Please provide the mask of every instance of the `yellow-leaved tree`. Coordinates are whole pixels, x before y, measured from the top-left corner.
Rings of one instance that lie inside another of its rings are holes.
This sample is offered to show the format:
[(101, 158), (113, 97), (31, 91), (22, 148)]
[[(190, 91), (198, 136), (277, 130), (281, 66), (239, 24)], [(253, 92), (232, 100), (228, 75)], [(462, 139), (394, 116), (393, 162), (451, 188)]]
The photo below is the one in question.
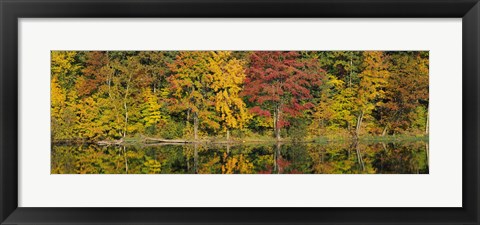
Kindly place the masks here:
[(74, 88), (75, 80), (78, 76), (81, 69), (81, 65), (77, 61), (78, 52), (66, 51), (52, 51), (51, 55), (51, 122), (52, 140), (59, 141), (70, 141), (74, 139), (78, 136), (76, 127), (78, 123), (75, 110), (76, 102), (76, 96)]
[(180, 53), (172, 64), (170, 64), (170, 68), (173, 74), (168, 79), (170, 86), (168, 87), (168, 91), (170, 98), (170, 110), (176, 112), (185, 112), (187, 125), (189, 125), (191, 116), (193, 117), (194, 139), (198, 140), (198, 131), (200, 124), (214, 129), (219, 127), (219, 125), (214, 119), (215, 115), (210, 109), (213, 105), (212, 99), (209, 98), (210, 92), (210, 86), (212, 82), (212, 75), (209, 69), (209, 62), (210, 52), (196, 51), (186, 51)]
[(210, 69), (213, 76), (213, 80), (211, 87), (214, 93), (212, 99), (215, 105), (215, 110), (219, 116), (219, 121), (224, 132), (226, 132), (227, 140), (230, 138), (230, 129), (235, 129), (239, 128), (242, 129), (247, 121), (251, 116), (248, 112), (246, 105), (239, 94), (241, 92), (245, 77), (244, 61), (232, 57), (232, 52), (228, 51), (219, 51), (217, 52), (211, 52), (211, 57), (209, 60)]
[(50, 109), (51, 115), (51, 136), (52, 140), (58, 140), (62, 138), (63, 138), (61, 134), (63, 130), (63, 118), (62, 120), (63, 112), (65, 107), (66, 95), (65, 93), (59, 85), (58, 80), (56, 76), (54, 76), (53, 78), (52, 76), (50, 87), (51, 85), (51, 111)]
[(76, 58), (79, 52), (71, 51), (51, 51), (51, 73), (52, 77), (57, 77), (60, 86), (64, 88), (68, 89), (72, 88), (76, 81), (77, 76), (79, 71), (81, 70), (81, 66), (76, 62)]
[(357, 96), (357, 106), (358, 104), (357, 121), (355, 131), (355, 136), (358, 137), (360, 132), (361, 125), (365, 115), (371, 115), (371, 113), (380, 103), (380, 99), (384, 97), (385, 93), (384, 90), (388, 82), (389, 75), (388, 66), (385, 54), (381, 51), (366, 51), (362, 53), (364, 58), (363, 66), (366, 68), (359, 75), (360, 81)]
[(151, 88), (142, 88), (141, 94), (144, 102), (141, 106), (141, 117), (145, 128), (148, 129), (152, 127), (156, 127), (157, 125), (161, 125), (161, 123), (165, 123), (166, 117), (160, 112), (161, 106), (158, 101), (159, 97), (152, 92)]
[(226, 51), (199, 51), (195, 52), (181, 52), (171, 67), (173, 75), (168, 78), (171, 84), (169, 89), (172, 103), (170, 108), (174, 111), (182, 111), (187, 113), (187, 123), (190, 119), (190, 115), (192, 115), (194, 124), (194, 139), (198, 139), (198, 130), (200, 125), (206, 128), (215, 129), (222, 128), (227, 134), (228, 138), (229, 129), (242, 128), (246, 122), (250, 117), (245, 104), (239, 95), (245, 78), (244, 67), (244, 62), (233, 57), (232, 52)]

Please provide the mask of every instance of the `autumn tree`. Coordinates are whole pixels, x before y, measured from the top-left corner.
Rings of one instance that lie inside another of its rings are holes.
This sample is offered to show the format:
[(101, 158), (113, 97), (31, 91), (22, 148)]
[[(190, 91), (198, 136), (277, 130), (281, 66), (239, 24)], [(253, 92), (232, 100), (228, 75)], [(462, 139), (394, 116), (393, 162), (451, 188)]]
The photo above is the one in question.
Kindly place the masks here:
[(273, 51), (275, 52), (263, 51), (259, 51), (251, 54), (250, 63), (250, 67), (247, 71), (247, 76), (243, 93), (249, 101), (258, 104), (250, 110), (258, 115), (267, 116), (273, 116), (274, 120), (275, 136), (277, 140), (280, 140), (280, 129), (289, 123), (286, 119), (287, 116), (297, 116), (304, 110), (312, 107), (311, 98), (311, 89), (320, 84), (325, 72), (319, 68), (313, 69), (317, 64), (313, 61), (305, 61), (299, 60), (299, 53), (293, 51), (289, 52)]
[(218, 123), (214, 120), (214, 113), (210, 110), (214, 105), (211, 89), (211, 85), (213, 81), (213, 76), (210, 70), (209, 60), (210, 56), (210, 52), (192, 51), (186, 51), (179, 54), (174, 62), (169, 66), (173, 74), (168, 79), (170, 86), (168, 90), (170, 94), (171, 108), (174, 111), (183, 111), (187, 113), (186, 122), (189, 123), (191, 114), (193, 118), (194, 134), (194, 139), (198, 140), (198, 132), (200, 121), (207, 126), (217, 128), (219, 127)]
[(146, 72), (137, 55), (129, 55), (125, 53), (112, 61), (111, 64), (114, 71), (113, 83), (115, 84), (112, 91), (114, 96), (112, 99), (117, 106), (117, 110), (123, 114), (123, 125), (122, 136), (125, 137), (128, 133), (140, 130), (140, 114), (142, 101), (139, 97), (142, 89), (150, 84), (151, 79)]
[(52, 140), (57, 140), (64, 139), (67, 134), (64, 134), (65, 128), (64, 124), (66, 123), (64, 116), (66, 105), (66, 99), (67, 99), (65, 91), (62, 89), (58, 83), (58, 79), (55, 75), (51, 79), (50, 86), (51, 92), (50, 96), (51, 100), (51, 108), (50, 112), (51, 118), (51, 136)]
[(354, 126), (356, 122), (356, 118), (355, 114), (358, 110), (358, 105), (356, 104), (357, 94), (356, 86), (350, 85), (336, 76), (328, 74), (326, 78), (320, 95), (318, 98), (318, 102), (314, 109), (312, 116), (313, 120), (310, 127), (311, 133), (319, 135), (328, 130), (333, 132), (338, 136), (342, 136), (341, 131), (350, 131), (352, 126)]
[(117, 137), (121, 129), (119, 115), (117, 115), (119, 106), (115, 105), (115, 101), (112, 92), (113, 87), (114, 70), (110, 61), (110, 55), (108, 51), (90, 51), (85, 53), (84, 66), (82, 70), (82, 76), (78, 76), (75, 86), (79, 101), (77, 105), (77, 116), (81, 121), (79, 125), (79, 132), (83, 138), (92, 139), (105, 139), (111, 137)]
[(358, 75), (361, 71), (361, 66), (363, 62), (363, 55), (361, 51), (313, 51), (305, 53), (310, 57), (318, 59), (321, 66), (329, 74), (334, 75), (337, 79), (345, 82), (345, 87), (350, 87), (356, 83), (358, 83)]
[(161, 108), (162, 107), (159, 102), (159, 98), (154, 94), (150, 88), (142, 88), (141, 95), (143, 102), (141, 105), (141, 118), (142, 124), (145, 128), (145, 129), (151, 133), (153, 133), (158, 125), (162, 125), (165, 124), (168, 117), (162, 113)]
[(363, 71), (358, 75), (360, 80), (358, 88), (356, 103), (357, 105), (357, 117), (355, 131), (355, 137), (359, 136), (362, 123), (365, 117), (371, 117), (371, 114), (376, 107), (382, 104), (382, 100), (385, 96), (385, 90), (390, 74), (388, 70), (388, 66), (386, 57), (384, 53), (380, 51), (365, 51), (363, 54)]
[(79, 52), (71, 51), (51, 51), (51, 77), (57, 77), (58, 82), (61, 87), (65, 89), (70, 90), (75, 84), (77, 78), (81, 71), (82, 67), (81, 63), (79, 63), (79, 59), (81, 54)]
[(111, 71), (110, 64), (110, 60), (108, 56), (108, 52), (98, 51), (91, 51), (85, 53), (85, 66), (82, 71), (82, 76), (78, 77), (76, 81), (77, 92), (79, 96), (91, 95), (96, 92), (97, 92), (99, 87), (104, 84), (111, 86), (112, 77), (113, 73)]
[(393, 133), (399, 133), (404, 132), (411, 128), (414, 121), (418, 121), (419, 117), (423, 119), (424, 125), (419, 127), (427, 134), (428, 130), (429, 76), (429, 56), (428, 52), (400, 52), (398, 53), (391, 53), (391, 66), (388, 68), (391, 75), (385, 90), (385, 103), (381, 104), (380, 112), (381, 116), (380, 121), (385, 128), (383, 133), (386, 134), (388, 130)]
[(167, 87), (168, 85), (167, 77), (171, 75), (172, 72), (169, 65), (173, 63), (178, 53), (177, 51), (143, 51), (138, 53), (139, 59), (145, 69), (145, 73), (149, 76), (152, 81), (150, 85), (153, 93), (155, 94), (162, 89)]
[(232, 57), (232, 53), (227, 51), (221, 51), (217, 52), (211, 52), (211, 56), (209, 60), (210, 68), (213, 77), (213, 81), (211, 85), (212, 91), (214, 92), (213, 101), (215, 105), (215, 110), (219, 115), (222, 129), (227, 132), (227, 141), (229, 138), (229, 133), (230, 129), (238, 128), (242, 128), (246, 122), (250, 117), (246, 105), (240, 95), (243, 85), (245, 77), (244, 61)]
[(70, 141), (78, 138), (78, 126), (79, 122), (76, 113), (77, 97), (75, 87), (74, 89), (76, 78), (81, 75), (82, 66), (79, 61), (81, 53), (71, 51), (51, 51), (51, 58), (51, 125), (52, 137), (53, 141)]
[(174, 60), (177, 54), (177, 51), (143, 51), (138, 53), (138, 59), (142, 66), (148, 81), (145, 86), (141, 91), (141, 121), (144, 128), (139, 128), (150, 135), (157, 135), (159, 132), (168, 137), (174, 136), (170, 130), (176, 128), (175, 123), (168, 110), (167, 105), (168, 92), (167, 89), (169, 85), (167, 78), (171, 75), (172, 72), (169, 66)]

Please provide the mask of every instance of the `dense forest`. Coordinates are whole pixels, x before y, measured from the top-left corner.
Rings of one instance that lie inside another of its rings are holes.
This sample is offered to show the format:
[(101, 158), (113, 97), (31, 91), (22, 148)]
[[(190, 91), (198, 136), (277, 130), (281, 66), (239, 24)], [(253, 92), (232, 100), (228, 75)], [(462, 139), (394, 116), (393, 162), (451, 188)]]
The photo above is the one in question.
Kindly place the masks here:
[(106, 140), (133, 139), (137, 137), (152, 137), (165, 139), (242, 141), (277, 140), (285, 141), (327, 139), (359, 139), (366, 137), (428, 136), (429, 92), (429, 52), (424, 51), (195, 51), (51, 51), (51, 138), (53, 143), (74, 142), (79, 143)]

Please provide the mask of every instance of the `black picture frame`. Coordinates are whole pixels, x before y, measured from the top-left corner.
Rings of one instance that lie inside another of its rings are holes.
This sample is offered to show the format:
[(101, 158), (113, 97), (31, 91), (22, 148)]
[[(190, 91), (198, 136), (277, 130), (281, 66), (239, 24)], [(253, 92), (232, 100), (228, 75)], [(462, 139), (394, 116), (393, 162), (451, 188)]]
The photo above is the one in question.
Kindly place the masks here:
[[(100, 0), (0, 0), (1, 25), (0, 80), (0, 224), (193, 224), (479, 224), (479, 128), (479, 105), (480, 5), (477, 0), (256, 0), (141, 0), (120, 0), (116, 1)], [(459, 208), (30, 208), (18, 207), (18, 115), (18, 18), (73, 18), (75, 17), (103, 18), (140, 17), (213, 17), (217, 18), (234, 17), (345, 17), (391, 18), (395, 17), (410, 18), (462, 18), (463, 72), (462, 78), (463, 86), (463, 207)]]

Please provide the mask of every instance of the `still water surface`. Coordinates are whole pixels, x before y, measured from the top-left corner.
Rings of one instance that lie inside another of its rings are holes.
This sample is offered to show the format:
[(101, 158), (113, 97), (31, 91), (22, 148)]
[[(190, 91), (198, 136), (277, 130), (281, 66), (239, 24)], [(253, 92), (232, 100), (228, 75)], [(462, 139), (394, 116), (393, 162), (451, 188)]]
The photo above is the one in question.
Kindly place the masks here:
[(428, 142), (416, 141), (415, 142), (383, 143), (336, 142), (319, 144), (309, 143), (259, 144), (225, 145), (202, 145), (198, 144), (135, 146), (64, 145), (54, 145), (51, 154), (51, 174), (58, 174), (217, 174), (425, 174), (429, 174), (428, 155)]

